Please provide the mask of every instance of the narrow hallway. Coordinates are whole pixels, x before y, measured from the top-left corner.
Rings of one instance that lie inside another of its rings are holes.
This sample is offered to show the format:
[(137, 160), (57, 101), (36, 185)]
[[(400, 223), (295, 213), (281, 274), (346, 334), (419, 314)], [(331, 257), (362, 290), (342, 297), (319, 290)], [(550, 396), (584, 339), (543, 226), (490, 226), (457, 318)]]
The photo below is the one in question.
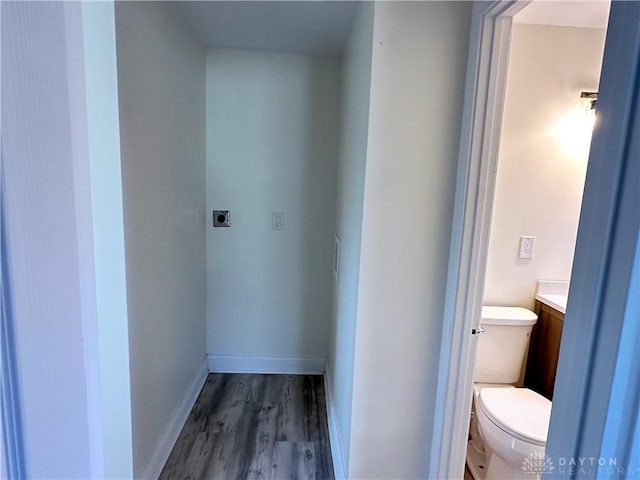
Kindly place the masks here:
[(326, 414), (323, 376), (299, 375), (216, 374), (210, 374), (169, 457), (160, 477), (162, 480), (177, 479), (295, 479), (334, 479)]

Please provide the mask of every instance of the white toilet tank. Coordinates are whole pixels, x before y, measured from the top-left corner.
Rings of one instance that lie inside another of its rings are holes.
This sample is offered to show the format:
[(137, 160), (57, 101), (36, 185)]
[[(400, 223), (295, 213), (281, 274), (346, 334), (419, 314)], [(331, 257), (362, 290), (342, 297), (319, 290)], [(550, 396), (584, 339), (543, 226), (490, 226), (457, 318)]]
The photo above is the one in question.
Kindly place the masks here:
[(481, 322), (484, 333), (479, 336), (476, 363), (474, 373), (474, 382), (479, 383), (506, 384), (514, 384), (519, 381), (527, 352), (532, 328), (537, 320), (537, 315), (529, 310), (520, 307), (483, 306)]

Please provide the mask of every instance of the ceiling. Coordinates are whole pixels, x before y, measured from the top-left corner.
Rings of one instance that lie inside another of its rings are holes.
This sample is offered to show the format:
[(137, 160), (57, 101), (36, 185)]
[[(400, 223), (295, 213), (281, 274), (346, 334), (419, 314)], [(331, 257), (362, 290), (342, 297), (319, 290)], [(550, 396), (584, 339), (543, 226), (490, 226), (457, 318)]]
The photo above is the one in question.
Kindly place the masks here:
[(331, 54), (340, 53), (347, 41), (356, 7), (356, 2), (346, 1), (184, 1), (173, 4), (178, 12), (206, 47), (254, 49), (299, 53), (318, 53)]
[(610, 4), (610, 0), (584, 1), (577, 0), (569, 1), (534, 0), (529, 4), (513, 18), (516, 23), (520, 23), (589, 28), (594, 28), (607, 29), (607, 24)]

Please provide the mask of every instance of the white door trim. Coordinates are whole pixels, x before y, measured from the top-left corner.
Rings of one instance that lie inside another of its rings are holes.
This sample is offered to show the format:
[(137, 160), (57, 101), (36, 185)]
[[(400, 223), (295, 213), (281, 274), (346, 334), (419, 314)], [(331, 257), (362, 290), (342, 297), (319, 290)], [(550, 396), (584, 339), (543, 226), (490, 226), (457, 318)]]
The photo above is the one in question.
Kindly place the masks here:
[(481, 310), (496, 172), (506, 81), (512, 17), (529, 2), (525, 1), (491, 1), (474, 3), (471, 28), (456, 187), (452, 233), (445, 304), (438, 384), (436, 399), (429, 478), (462, 478), (471, 404), (473, 369), (476, 347), (471, 331), (478, 326)]
[[(564, 386), (555, 394), (547, 451), (550, 456), (598, 456), (602, 451), (605, 425), (612, 406), (609, 402), (620, 336), (631, 305), (631, 273), (640, 227), (637, 179), (640, 175), (640, 129), (637, 117), (640, 109), (637, 91), (640, 51), (640, 4), (633, 2), (613, 2), (607, 36), (598, 104), (598, 125), (594, 131), (565, 325), (565, 337), (575, 339), (562, 344), (556, 380)], [(511, 18), (526, 2), (482, 2), (474, 5), (463, 116), (448, 280), (445, 305), (439, 376), (429, 473), (431, 478), (462, 478), (472, 391), (473, 363), (476, 346), (470, 331), (477, 325), (481, 310), (486, 259), (506, 74)], [(619, 438), (629, 438), (635, 425), (629, 424)], [(598, 335), (605, 329), (607, 336)]]

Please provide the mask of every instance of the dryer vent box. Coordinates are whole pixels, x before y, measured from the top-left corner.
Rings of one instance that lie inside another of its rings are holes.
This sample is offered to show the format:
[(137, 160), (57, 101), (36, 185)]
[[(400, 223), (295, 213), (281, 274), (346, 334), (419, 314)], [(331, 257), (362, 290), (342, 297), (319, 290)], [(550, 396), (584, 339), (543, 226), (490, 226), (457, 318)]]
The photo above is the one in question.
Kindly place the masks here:
[(230, 210), (213, 210), (213, 227), (230, 227)]

